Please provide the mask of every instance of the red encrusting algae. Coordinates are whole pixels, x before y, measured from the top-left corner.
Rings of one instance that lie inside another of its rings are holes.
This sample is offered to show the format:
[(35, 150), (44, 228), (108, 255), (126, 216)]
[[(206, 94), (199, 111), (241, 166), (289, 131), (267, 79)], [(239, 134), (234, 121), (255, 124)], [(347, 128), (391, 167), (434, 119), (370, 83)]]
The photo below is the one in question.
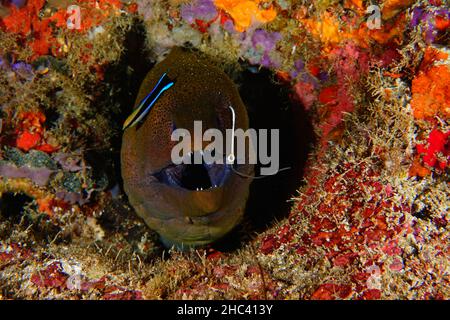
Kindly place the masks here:
[[(282, 246), (292, 248), (306, 260), (306, 264), (316, 264), (320, 258), (326, 260), (335, 268), (342, 268), (348, 275), (349, 281), (344, 284), (336, 283), (323, 283), (311, 294), (310, 299), (377, 299), (381, 298), (381, 290), (371, 285), (371, 270), (377, 270), (376, 278), (382, 276), (388, 267), (391, 272), (401, 272), (403, 268), (403, 251), (398, 242), (414, 232), (406, 218), (411, 212), (409, 205), (394, 202), (392, 186), (384, 186), (379, 180), (380, 176), (369, 163), (354, 164), (345, 162), (332, 170), (317, 170), (309, 175), (309, 186), (301, 195), (296, 209), (292, 212), (288, 222), (280, 226), (277, 232), (266, 236), (262, 241), (260, 249), (263, 254), (271, 254)], [(317, 178), (324, 179), (319, 185), (326, 193), (317, 194)], [(307, 208), (313, 203), (318, 211), (310, 212)], [(301, 231), (299, 226), (308, 226), (307, 230)], [(304, 234), (300, 237), (294, 235)]]
[(48, 153), (52, 153), (58, 150), (58, 146), (55, 146), (45, 142), (45, 129), (44, 125), (46, 118), (44, 114), (40, 112), (23, 112), (18, 115), (18, 125), (15, 130), (15, 133), (17, 137), (15, 141), (15, 146), (20, 149), (24, 151), (28, 151), (32, 149), (39, 150)]

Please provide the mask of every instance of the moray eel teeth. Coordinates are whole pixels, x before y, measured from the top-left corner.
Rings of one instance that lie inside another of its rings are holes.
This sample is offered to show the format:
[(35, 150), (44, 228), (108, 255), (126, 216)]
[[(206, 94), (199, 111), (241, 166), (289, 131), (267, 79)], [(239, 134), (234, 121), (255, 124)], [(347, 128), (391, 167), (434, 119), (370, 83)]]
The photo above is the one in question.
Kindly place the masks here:
[[(172, 134), (177, 128), (189, 131), (191, 138), (194, 137), (196, 121), (201, 121), (203, 131), (210, 129), (217, 129), (225, 136), (226, 130), (233, 128), (247, 130), (249, 125), (247, 111), (233, 82), (223, 71), (210, 63), (200, 55), (181, 48), (174, 48), (163, 61), (155, 65), (143, 81), (136, 100), (136, 107), (129, 118), (125, 121), (121, 153), (121, 169), (124, 189), (133, 208), (149, 227), (156, 231), (165, 245), (185, 249), (206, 245), (219, 239), (228, 233), (242, 220), (252, 178), (244, 178), (236, 173), (234, 169), (248, 176), (253, 175), (253, 164), (230, 164), (225, 160), (206, 164), (205, 155), (209, 150), (210, 142), (203, 141), (198, 145), (192, 141), (190, 147), (185, 150), (188, 160), (176, 165), (172, 160), (171, 154), (178, 141), (172, 141)], [(230, 107), (236, 112), (231, 118)], [(149, 87), (153, 89), (149, 94)]]
[(232, 173), (231, 165), (227, 164), (209, 163), (202, 162), (202, 164), (180, 164), (178, 165), (172, 164), (164, 168), (153, 175), (158, 181), (173, 187), (177, 187), (193, 191), (193, 190), (200, 191), (207, 190), (223, 186)]

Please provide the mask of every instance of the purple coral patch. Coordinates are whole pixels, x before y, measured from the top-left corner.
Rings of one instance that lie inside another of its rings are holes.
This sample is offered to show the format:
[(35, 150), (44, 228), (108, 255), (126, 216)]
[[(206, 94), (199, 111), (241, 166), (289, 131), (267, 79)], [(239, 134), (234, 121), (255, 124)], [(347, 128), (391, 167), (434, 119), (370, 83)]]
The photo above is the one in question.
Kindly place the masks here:
[(276, 57), (276, 46), (278, 42), (282, 37), (279, 32), (269, 32), (263, 29), (259, 29), (254, 31), (251, 37), (251, 44), (255, 53), (256, 53), (254, 57), (250, 57), (249, 60), (252, 63), (258, 63), (265, 67), (270, 68), (272, 67), (275, 68), (279, 67), (280, 63)]
[(275, 49), (277, 43), (282, 37), (280, 33), (278, 32), (271, 32), (271, 33), (263, 29), (258, 29), (253, 33), (252, 38), (252, 42), (253, 46), (256, 50), (260, 50), (264, 52), (265, 53), (267, 53)]
[(17, 167), (13, 165), (7, 164), (0, 164), (0, 176), (8, 178), (28, 178), (38, 185), (45, 186), (48, 182), (51, 176), (54, 171), (46, 168), (30, 168), (25, 166)]
[(34, 73), (31, 65), (24, 62), (21, 62), (11, 63), (5, 58), (0, 56), (0, 69), (4, 69), (2, 70), (6, 72), (11, 72), (20, 78), (25, 80), (27, 81), (31, 81), (34, 77)]
[(59, 153), (55, 155), (54, 159), (61, 165), (64, 170), (71, 172), (76, 172), (81, 170), (84, 168), (81, 166), (81, 162), (82, 162), (80, 158), (74, 157), (69, 154), (63, 153)]
[(189, 23), (194, 23), (196, 19), (206, 21), (210, 21), (214, 19), (218, 14), (218, 12), (212, 0), (197, 0), (192, 3), (187, 5), (183, 5), (181, 9), (181, 15), (183, 19)]
[(436, 17), (440, 16), (450, 20), (450, 11), (447, 9), (436, 9), (426, 10), (420, 7), (414, 9), (410, 23), (411, 27), (416, 27), (420, 26), (423, 21), (424, 27), (425, 39), (427, 43), (433, 43), (435, 40), (438, 33), (436, 26)]

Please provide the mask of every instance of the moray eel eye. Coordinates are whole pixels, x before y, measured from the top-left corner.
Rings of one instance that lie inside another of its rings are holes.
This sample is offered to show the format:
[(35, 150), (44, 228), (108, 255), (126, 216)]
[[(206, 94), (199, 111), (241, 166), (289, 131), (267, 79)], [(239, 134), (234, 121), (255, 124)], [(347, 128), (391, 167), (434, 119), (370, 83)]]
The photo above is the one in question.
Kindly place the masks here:
[[(236, 173), (225, 160), (206, 164), (204, 156), (210, 142), (205, 142), (199, 149), (187, 156), (192, 159), (203, 159), (203, 161), (185, 161), (181, 164), (177, 165), (172, 162), (171, 153), (177, 142), (171, 140), (171, 135), (176, 128), (185, 129), (194, 137), (195, 121), (201, 121), (203, 129), (215, 128), (224, 132), (234, 124), (228, 107), (232, 105), (235, 112), (235, 129), (248, 130), (248, 118), (246, 109), (233, 82), (222, 70), (214, 66), (198, 54), (176, 47), (164, 60), (153, 67), (144, 80), (138, 94), (134, 110), (125, 123), (121, 154), (121, 168), (125, 191), (132, 206), (145, 223), (159, 234), (163, 243), (167, 246), (175, 246), (183, 249), (205, 245), (215, 241), (227, 234), (240, 222), (244, 214), (251, 178), (244, 178)], [(253, 172), (253, 164), (239, 164), (239, 172), (252, 176)], [(217, 158), (213, 155), (206, 159)]]

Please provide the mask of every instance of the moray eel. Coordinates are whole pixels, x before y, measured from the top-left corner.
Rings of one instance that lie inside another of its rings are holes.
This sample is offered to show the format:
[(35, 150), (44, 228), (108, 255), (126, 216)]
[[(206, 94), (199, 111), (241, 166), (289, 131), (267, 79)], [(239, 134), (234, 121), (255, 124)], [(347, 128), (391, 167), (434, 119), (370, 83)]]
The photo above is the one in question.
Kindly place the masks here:
[[(132, 206), (149, 227), (159, 234), (163, 243), (168, 247), (174, 246), (183, 249), (205, 245), (218, 240), (233, 229), (242, 220), (252, 178), (244, 178), (236, 173), (233, 168), (246, 175), (253, 175), (253, 165), (247, 164), (234, 165), (226, 164), (173, 164), (171, 160), (171, 151), (178, 141), (171, 141), (171, 134), (175, 128), (187, 128), (193, 137), (194, 121), (202, 121), (203, 132), (210, 128), (220, 129), (225, 137), (225, 130), (233, 128), (230, 106), (235, 110), (235, 129), (248, 130), (248, 115), (245, 107), (234, 84), (226, 74), (198, 54), (181, 48), (174, 48), (163, 61), (154, 66), (145, 78), (139, 90), (134, 111), (149, 94), (165, 73), (174, 83), (172, 87), (159, 96), (144, 119), (137, 125), (127, 126), (122, 138), (121, 167), (124, 189)], [(192, 140), (192, 152), (202, 152), (210, 142), (202, 142), (202, 146), (196, 150)]]

